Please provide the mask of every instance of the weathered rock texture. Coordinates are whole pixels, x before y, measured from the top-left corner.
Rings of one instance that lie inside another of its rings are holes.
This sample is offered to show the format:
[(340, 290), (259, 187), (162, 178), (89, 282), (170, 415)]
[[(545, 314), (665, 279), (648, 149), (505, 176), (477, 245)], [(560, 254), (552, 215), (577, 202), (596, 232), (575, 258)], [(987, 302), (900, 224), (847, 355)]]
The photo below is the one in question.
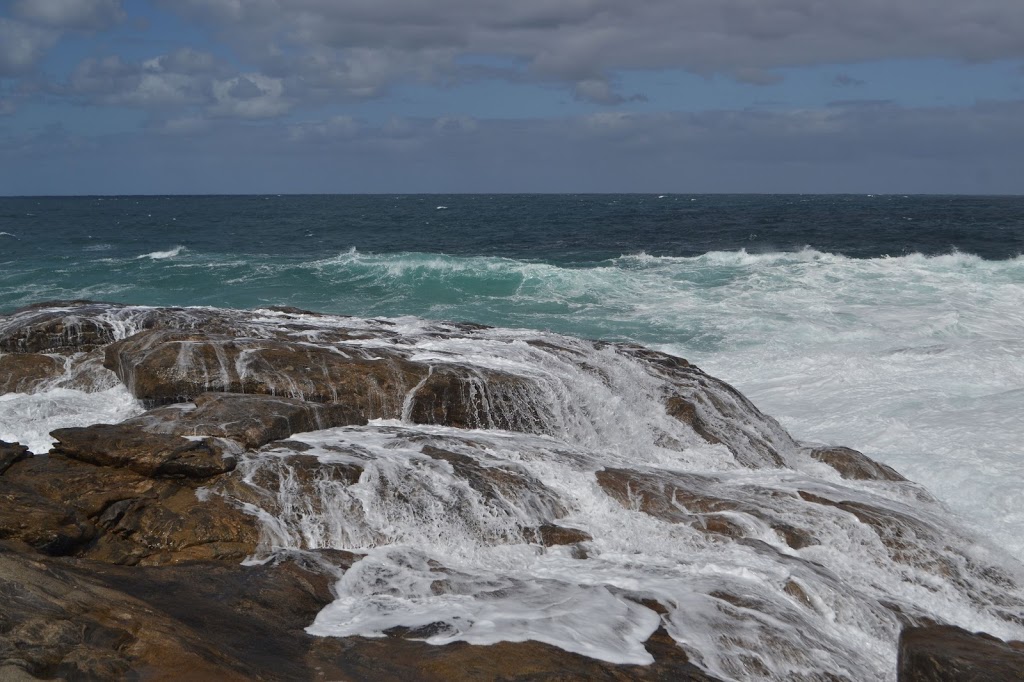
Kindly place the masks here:
[(932, 626), (905, 629), (901, 634), (899, 646), (898, 682), (1019, 682), (1024, 679), (1024, 642), (1006, 642), (982, 633), (971, 633), (960, 628), (945, 626)]

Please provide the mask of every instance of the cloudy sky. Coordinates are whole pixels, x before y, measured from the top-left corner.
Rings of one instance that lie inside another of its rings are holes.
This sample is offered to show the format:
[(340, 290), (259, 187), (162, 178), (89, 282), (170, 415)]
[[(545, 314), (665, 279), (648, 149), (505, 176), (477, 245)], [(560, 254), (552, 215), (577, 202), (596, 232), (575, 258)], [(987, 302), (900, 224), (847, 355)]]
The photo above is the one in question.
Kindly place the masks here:
[(1023, 193), (1024, 189), (1024, 0), (354, 0), (0, 0), (0, 195), (35, 194), (367, 192), (905, 192)]

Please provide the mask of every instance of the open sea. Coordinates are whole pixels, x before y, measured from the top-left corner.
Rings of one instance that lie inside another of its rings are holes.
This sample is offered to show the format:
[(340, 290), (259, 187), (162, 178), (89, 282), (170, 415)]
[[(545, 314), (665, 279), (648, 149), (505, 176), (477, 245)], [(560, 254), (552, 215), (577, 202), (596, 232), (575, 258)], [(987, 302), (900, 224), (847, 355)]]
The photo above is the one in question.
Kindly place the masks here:
[[(449, 195), (0, 198), (0, 314), (47, 299), (87, 299), (148, 305), (207, 306), (252, 309), (278, 304), (338, 315), (464, 321), (606, 340), (628, 340), (680, 356), (739, 389), (801, 442), (847, 445), (891, 466), (931, 491), (984, 544), (1024, 561), (1024, 197), (870, 195), (866, 196), (632, 195)], [(0, 438), (45, 451), (52, 428), (120, 419), (136, 407), (61, 389), (48, 393), (0, 396)]]

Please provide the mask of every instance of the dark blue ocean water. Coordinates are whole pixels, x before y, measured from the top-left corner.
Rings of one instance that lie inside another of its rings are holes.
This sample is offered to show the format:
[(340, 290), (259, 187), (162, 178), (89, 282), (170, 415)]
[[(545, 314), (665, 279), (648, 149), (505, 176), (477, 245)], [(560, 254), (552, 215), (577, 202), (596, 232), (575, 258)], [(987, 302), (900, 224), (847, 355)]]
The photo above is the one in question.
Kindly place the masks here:
[(354, 248), (373, 253), (416, 252), (492, 256), (582, 265), (641, 251), (651, 255), (694, 256), (711, 251), (792, 251), (805, 247), (860, 258), (963, 251), (989, 259), (1003, 259), (1024, 253), (1024, 197), (929, 196), (671, 195), (359, 195), (355, 196), (231, 196), (0, 198), (0, 230), (16, 237), (3, 242), (5, 258), (34, 259), (51, 255), (74, 257), (85, 248), (107, 245), (109, 257), (127, 257), (179, 245), (200, 253), (264, 255), (300, 259), (320, 258)]

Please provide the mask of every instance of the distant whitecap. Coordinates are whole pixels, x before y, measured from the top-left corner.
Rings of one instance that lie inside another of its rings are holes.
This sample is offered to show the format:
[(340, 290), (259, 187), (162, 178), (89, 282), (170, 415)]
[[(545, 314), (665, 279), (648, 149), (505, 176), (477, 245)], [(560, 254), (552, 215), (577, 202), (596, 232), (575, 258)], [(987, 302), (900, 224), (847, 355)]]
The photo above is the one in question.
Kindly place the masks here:
[(164, 251), (156, 251), (141, 255), (137, 257), (137, 260), (148, 258), (152, 260), (162, 260), (176, 257), (187, 250), (185, 246), (178, 245), (172, 249)]

